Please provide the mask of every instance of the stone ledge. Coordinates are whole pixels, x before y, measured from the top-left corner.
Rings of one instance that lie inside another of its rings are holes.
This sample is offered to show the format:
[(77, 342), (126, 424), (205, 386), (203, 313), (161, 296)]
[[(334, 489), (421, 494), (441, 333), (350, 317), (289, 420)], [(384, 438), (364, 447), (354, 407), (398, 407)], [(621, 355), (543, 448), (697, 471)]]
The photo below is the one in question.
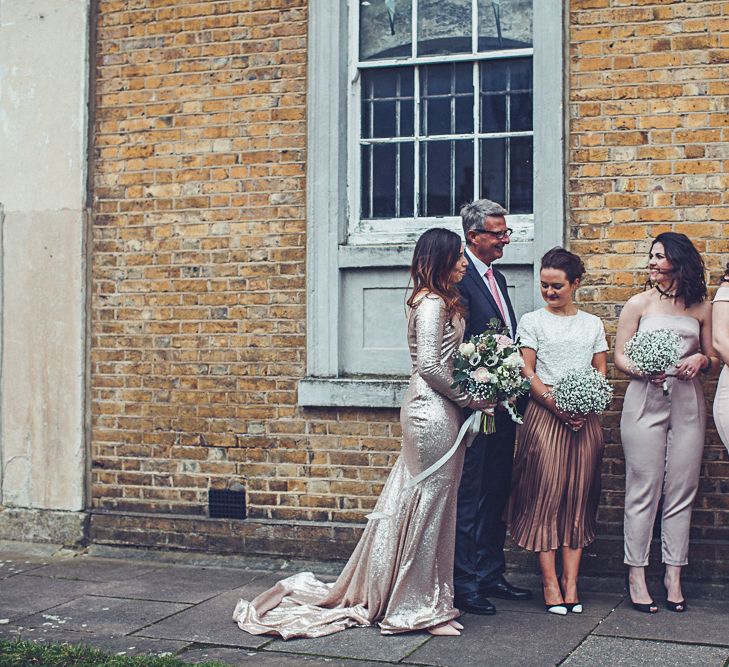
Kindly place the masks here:
[(29, 508), (9, 507), (0, 507), (0, 539), (7, 540), (61, 544), (65, 546), (76, 546), (85, 544), (87, 539), (89, 522), (89, 514), (84, 511), (76, 512)]
[(298, 385), (298, 404), (307, 407), (357, 407), (380, 408), (400, 408), (408, 382), (407, 379), (397, 378), (386, 379), (382, 378), (320, 378), (308, 377), (301, 380)]

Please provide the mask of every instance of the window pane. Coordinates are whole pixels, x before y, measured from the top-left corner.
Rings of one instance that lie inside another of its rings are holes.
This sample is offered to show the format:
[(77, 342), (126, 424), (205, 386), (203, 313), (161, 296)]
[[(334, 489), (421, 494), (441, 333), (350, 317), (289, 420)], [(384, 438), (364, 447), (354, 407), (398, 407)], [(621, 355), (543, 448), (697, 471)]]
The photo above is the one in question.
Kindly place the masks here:
[(399, 143), (398, 146), (400, 165), (399, 166), (400, 172), (399, 183), (400, 181), (399, 206), (398, 217), (412, 217), (414, 214), (414, 143)]
[(481, 100), (480, 127), (482, 132), (507, 132), (528, 131), (532, 130), (532, 110), (533, 104), (532, 81), (532, 58), (521, 58), (520, 59), (487, 61), (480, 64)]
[(424, 66), (420, 68), (421, 110), (421, 134), (428, 135), (462, 133), (469, 133), (473, 131), (473, 98), (472, 63), (454, 63), (453, 64)]
[(384, 0), (365, 0), (360, 3), (360, 59), (365, 60), (402, 57), (406, 57), (412, 55), (412, 0), (396, 0), (394, 15), (389, 13)]
[(385, 218), (394, 217), (396, 208), (395, 197), (395, 188), (397, 180), (396, 167), (396, 144), (378, 144), (373, 147), (372, 172), (372, 218)]
[(413, 86), (413, 68), (389, 68), (384, 70), (366, 71), (362, 72), (362, 138), (383, 137), (413, 136), (414, 91)]
[(532, 0), (478, 0), (478, 12), (479, 34), (478, 45), (479, 51), (484, 51), (520, 48), (528, 48), (532, 46), (532, 25), (533, 19)]
[(371, 192), (371, 163), (372, 145), (364, 145), (361, 149), (361, 218), (368, 219), (372, 217)]
[(469, 140), (456, 140), (452, 141), (428, 141), (421, 144), (420, 177), (421, 188), (420, 199), (420, 216), (443, 216), (456, 215), (462, 204), (473, 199), (473, 142)]
[(366, 145), (362, 147), (361, 154), (362, 185), (361, 196), (361, 216), (365, 219), (379, 218), (410, 217), (414, 216), (414, 142), (405, 143)]
[(486, 198), (501, 204), (508, 208), (508, 203), (506, 199), (506, 190), (505, 186), (507, 173), (506, 152), (506, 139), (489, 139), (481, 141), (480, 161), (480, 176), (481, 198)]
[(472, 18), (472, 0), (419, 0), (418, 5), (418, 55), (441, 54), (471, 52)]
[(489, 139), (481, 140), (481, 191), (480, 196), (501, 203), (513, 214), (533, 213), (533, 137), (511, 137), (511, 138)]
[(515, 137), (510, 139), (510, 185), (508, 210), (513, 214), (528, 213), (533, 213), (533, 137)]

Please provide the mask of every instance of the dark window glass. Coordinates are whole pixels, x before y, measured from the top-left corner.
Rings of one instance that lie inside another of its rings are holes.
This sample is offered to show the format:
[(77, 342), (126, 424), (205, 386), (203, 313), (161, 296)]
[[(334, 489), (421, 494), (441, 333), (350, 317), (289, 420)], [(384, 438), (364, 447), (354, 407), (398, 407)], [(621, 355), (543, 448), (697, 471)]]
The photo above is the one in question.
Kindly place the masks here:
[(449, 216), (456, 215), (459, 205), (473, 198), (473, 142), (469, 140), (458, 140), (456, 141), (432, 141), (424, 142), (421, 147), (420, 172), (421, 187), (420, 206), (420, 214), (424, 216)]
[(524, 59), (485, 61), (480, 64), (481, 94), (481, 132), (508, 132), (531, 131), (533, 102), (532, 83), (532, 62), (530, 58)]
[(510, 140), (510, 185), (508, 210), (514, 214), (533, 213), (533, 137), (514, 137)]
[(505, 179), (507, 175), (506, 166), (506, 139), (487, 139), (481, 141), (480, 162), (480, 183), (481, 189), (480, 196), (504, 204), (508, 208), (506, 197)]
[(412, 68), (388, 68), (384, 70), (367, 71), (363, 73), (362, 102), (362, 138), (387, 138), (413, 135), (414, 92)]
[(395, 187), (397, 182), (396, 165), (397, 144), (377, 144), (373, 146), (372, 171), (372, 218), (384, 218), (395, 217), (396, 209)]
[(421, 133), (425, 135), (437, 135), (459, 133), (468, 133), (473, 131), (473, 100), (472, 63), (452, 63), (451, 64), (422, 66), (420, 71), (421, 109)]

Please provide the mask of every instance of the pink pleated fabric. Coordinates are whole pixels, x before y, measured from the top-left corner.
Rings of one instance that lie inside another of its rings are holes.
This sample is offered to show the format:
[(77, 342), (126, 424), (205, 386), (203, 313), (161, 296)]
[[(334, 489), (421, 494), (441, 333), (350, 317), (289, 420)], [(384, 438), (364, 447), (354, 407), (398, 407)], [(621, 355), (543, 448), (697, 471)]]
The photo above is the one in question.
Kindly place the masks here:
[(512, 538), (520, 547), (537, 552), (554, 550), (562, 546), (582, 549), (594, 540), (596, 532), (596, 516), (600, 493), (600, 467), (603, 449), (603, 438), (598, 417), (590, 414), (584, 426), (576, 433), (567, 427), (550, 411), (532, 400), (527, 407), (523, 425), (518, 432), (511, 493), (507, 514), (507, 521)]
[(456, 503), (465, 450), (465, 442), (441, 468), (414, 486), (407, 487), (407, 482), (440, 459), (453, 446), (463, 420), (462, 407), (470, 400), (461, 391), (450, 389), (453, 381), (452, 354), (462, 339), (465, 324), (461, 318), (447, 319), (442, 299), (428, 296), (422, 299), (413, 310), (408, 325), (408, 337), (413, 364), (413, 371), (401, 411), (403, 437), (401, 455), (391, 471), (360, 541), (336, 582), (332, 584), (321, 582), (310, 573), (300, 573), (283, 580), (251, 601), (239, 600), (232, 616), (241, 629), (253, 634), (275, 634), (284, 638), (324, 636), (350, 627), (378, 624), (383, 635), (425, 629), (457, 618), (461, 613), (453, 607), (453, 581)]

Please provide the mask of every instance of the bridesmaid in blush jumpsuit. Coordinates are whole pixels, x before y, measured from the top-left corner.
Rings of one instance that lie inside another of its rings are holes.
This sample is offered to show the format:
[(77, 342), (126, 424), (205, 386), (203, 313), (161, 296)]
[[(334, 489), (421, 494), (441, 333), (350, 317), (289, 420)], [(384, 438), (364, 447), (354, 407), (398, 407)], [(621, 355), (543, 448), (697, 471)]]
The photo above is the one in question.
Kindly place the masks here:
[[(658, 610), (647, 590), (645, 577), (653, 525), (662, 494), (662, 560), (665, 565), (664, 585), (667, 591), (666, 609), (678, 612), (686, 611), (687, 607), (681, 588), (681, 568), (688, 563), (689, 533), (692, 507), (698, 486), (705, 434), (706, 410), (699, 374), (712, 372), (720, 365), (711, 340), (711, 304), (706, 300), (707, 292), (702, 258), (684, 234), (666, 232), (658, 236), (652, 243), (649, 255), (649, 289), (632, 297), (625, 305), (620, 316), (616, 340), (615, 366), (632, 378), (624, 399), (621, 423), (621, 434), (626, 464), (626, 483), (624, 529), (625, 562), (629, 567), (629, 592), (634, 609), (653, 614)], [(678, 333), (682, 341), (681, 358), (676, 366), (659, 375), (645, 376), (634, 368), (624, 353), (624, 345), (635, 332), (670, 328)], [(665, 379), (668, 387), (668, 396), (661, 389)]]

